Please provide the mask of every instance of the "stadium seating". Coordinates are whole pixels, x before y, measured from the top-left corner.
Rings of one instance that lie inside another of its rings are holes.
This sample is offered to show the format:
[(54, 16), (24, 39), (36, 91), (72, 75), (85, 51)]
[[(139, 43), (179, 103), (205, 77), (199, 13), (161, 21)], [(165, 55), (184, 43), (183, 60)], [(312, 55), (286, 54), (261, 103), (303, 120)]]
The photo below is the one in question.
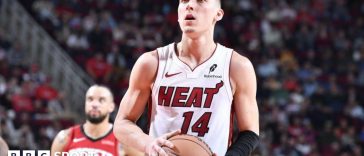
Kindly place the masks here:
[[(338, 154), (343, 155), (364, 155), (364, 99), (362, 95), (364, 88), (364, 2), (359, 0), (315, 0), (311, 1), (297, 0), (227, 0), (222, 2), (225, 12), (224, 18), (215, 29), (215, 40), (223, 44), (232, 47), (241, 54), (247, 56), (254, 64), (258, 78), (258, 91), (257, 95), (260, 111), (261, 143), (255, 153), (262, 155), (321, 155), (326, 156)], [(119, 102), (127, 87), (129, 73), (135, 61), (142, 53), (171, 42), (176, 42), (180, 35), (176, 11), (178, 1), (164, 0), (90, 0), (66, 1), (56, 0), (19, 0), (51, 36), (55, 38), (76, 62), (92, 75), (91, 62), (101, 55), (101, 61), (105, 68), (106, 73), (113, 73), (113, 76), (95, 77), (96, 81), (111, 86), (116, 97), (116, 101)], [(5, 73), (3, 82), (10, 85), (17, 84), (19, 89), (27, 86), (19, 85), (19, 78), (14, 80), (13, 76), (23, 72), (24, 68)], [(6, 109), (16, 109), (9, 100)], [(6, 49), (10, 44), (3, 41), (1, 45)], [(19, 60), (15, 57), (12, 62), (16, 64)], [(24, 106), (24, 110), (35, 109)], [(41, 134), (49, 132), (45, 128)], [(8, 69), (2, 66), (1, 70)], [(12, 65), (7, 63), (3, 66)], [(46, 145), (45, 141), (40, 143)]]

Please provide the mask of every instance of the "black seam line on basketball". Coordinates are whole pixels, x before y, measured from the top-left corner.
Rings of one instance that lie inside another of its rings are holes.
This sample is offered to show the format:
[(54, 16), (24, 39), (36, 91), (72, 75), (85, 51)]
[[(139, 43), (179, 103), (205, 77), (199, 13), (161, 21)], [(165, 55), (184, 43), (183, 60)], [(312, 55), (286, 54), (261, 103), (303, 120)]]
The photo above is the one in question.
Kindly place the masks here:
[[(197, 139), (203, 143), (205, 144), (203, 145), (207, 145), (205, 146), (209, 148), (207, 149), (212, 153), (213, 153), (210, 147), (205, 141), (200, 138), (193, 135), (188, 134), (184, 134), (184, 135), (192, 137)], [(177, 138), (179, 137), (175, 138), (175, 139), (179, 139)]]
[[(176, 138), (174, 139), (170, 139), (170, 141), (177, 140), (187, 140), (191, 141), (195, 143), (201, 147), (208, 153), (212, 154), (213, 152), (212, 153), (211, 149), (207, 149), (202, 146), (195, 141), (190, 139), (180, 138)], [(204, 141), (203, 143), (206, 145), (207, 145)]]
[(193, 135), (187, 134), (183, 134), (189, 136), (190, 136), (197, 139), (206, 145), (207, 148), (208, 146), (209, 152), (210, 150), (212, 154), (213, 153), (210, 147), (205, 141), (200, 138)]

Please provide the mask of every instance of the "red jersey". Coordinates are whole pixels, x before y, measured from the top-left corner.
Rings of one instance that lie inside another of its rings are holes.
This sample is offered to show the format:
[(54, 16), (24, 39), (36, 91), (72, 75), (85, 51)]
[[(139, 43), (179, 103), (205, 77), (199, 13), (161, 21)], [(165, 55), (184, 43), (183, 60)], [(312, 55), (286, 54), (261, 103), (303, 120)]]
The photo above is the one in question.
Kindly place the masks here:
[(118, 142), (113, 133), (113, 132), (112, 128), (106, 135), (99, 138), (94, 139), (86, 135), (83, 126), (79, 125), (75, 125), (77, 126), (71, 127), (70, 134), (70, 138), (68, 143), (65, 147), (64, 152), (69, 152), (70, 156), (73, 153), (77, 154), (82, 153), (98, 153), (99, 156), (118, 156)]

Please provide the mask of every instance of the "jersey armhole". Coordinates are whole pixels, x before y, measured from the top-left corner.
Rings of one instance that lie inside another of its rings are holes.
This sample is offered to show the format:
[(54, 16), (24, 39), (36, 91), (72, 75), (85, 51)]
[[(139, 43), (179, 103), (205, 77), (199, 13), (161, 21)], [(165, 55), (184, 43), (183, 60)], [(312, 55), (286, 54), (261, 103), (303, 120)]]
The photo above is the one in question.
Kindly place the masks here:
[(224, 81), (227, 82), (226, 85), (226, 91), (228, 95), (230, 101), (234, 100), (233, 99), (232, 87), (230, 77), (230, 72), (231, 68), (230, 70), (232, 55), (233, 55), (233, 51), (232, 49), (228, 49), (227, 52), (225, 59), (225, 65), (224, 65), (226, 70), (224, 72)]
[(159, 78), (158, 78), (160, 74), (159, 75), (160, 60), (159, 48), (155, 50), (155, 51), (157, 55), (157, 68), (155, 72), (156, 72), (155, 75), (153, 83), (151, 87), (151, 91), (153, 91), (154, 87), (155, 86), (159, 85), (157, 83), (159, 82)]
[(171, 47), (172, 49), (173, 47), (173, 43), (163, 47), (157, 48), (156, 50), (158, 58), (158, 62), (155, 80), (151, 90), (152, 92), (152, 96), (157, 96), (153, 94), (156, 94), (159, 84), (162, 81), (164, 72), (165, 71), (166, 63), (170, 54), (169, 52)]
[(151, 95), (153, 96), (154, 91), (155, 93), (156, 87), (156, 85), (157, 87), (159, 83), (161, 78), (160, 67), (160, 61), (161, 57), (160, 59), (161, 55), (160, 53), (161, 49), (159, 47), (157, 50), (156, 48), (157, 58), (157, 68), (155, 72), (156, 72), (153, 85), (151, 87)]

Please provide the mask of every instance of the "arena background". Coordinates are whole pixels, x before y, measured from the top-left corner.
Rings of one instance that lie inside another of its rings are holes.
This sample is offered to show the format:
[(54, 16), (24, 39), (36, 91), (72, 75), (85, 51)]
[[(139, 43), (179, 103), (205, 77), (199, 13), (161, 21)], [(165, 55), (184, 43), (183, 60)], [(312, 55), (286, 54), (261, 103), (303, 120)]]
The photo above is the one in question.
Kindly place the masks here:
[[(215, 38), (217, 42), (233, 48), (251, 60), (255, 67), (258, 80), (258, 90), (257, 97), (260, 113), (261, 142), (253, 155), (272, 156), (301, 156), (364, 155), (364, 39), (364, 1), (358, 0), (222, 0), (225, 15), (215, 28)], [(53, 138), (59, 130), (84, 121), (83, 112), (85, 90), (93, 83), (105, 84), (111, 88), (116, 97), (115, 102), (119, 103), (127, 87), (130, 71), (136, 59), (144, 52), (178, 40), (180, 36), (176, 9), (179, 1), (173, 0), (1, 0), (0, 5), (0, 101), (1, 136), (7, 141), (11, 149), (49, 149)], [(145, 127), (145, 116), (139, 122), (140, 127)]]

